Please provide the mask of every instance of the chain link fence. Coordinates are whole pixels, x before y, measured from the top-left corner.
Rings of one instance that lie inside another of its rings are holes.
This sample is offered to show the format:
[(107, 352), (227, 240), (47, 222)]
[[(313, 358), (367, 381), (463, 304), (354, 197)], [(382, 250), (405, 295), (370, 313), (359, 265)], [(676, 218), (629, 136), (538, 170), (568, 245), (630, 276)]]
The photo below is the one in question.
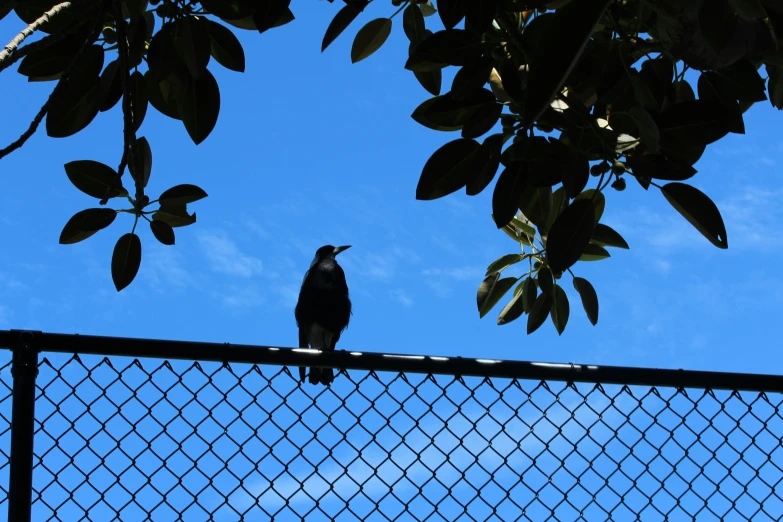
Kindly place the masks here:
[[(380, 521), (779, 520), (783, 511), (782, 395), (777, 392), (710, 391), (705, 389), (426, 374), (359, 370), (342, 371), (329, 388), (298, 383), (295, 367), (42, 352), (39, 357), (35, 406), (32, 511), (33, 521), (278, 521), (299, 520)], [(0, 350), (0, 513), (8, 509), (12, 396), (11, 350)]]

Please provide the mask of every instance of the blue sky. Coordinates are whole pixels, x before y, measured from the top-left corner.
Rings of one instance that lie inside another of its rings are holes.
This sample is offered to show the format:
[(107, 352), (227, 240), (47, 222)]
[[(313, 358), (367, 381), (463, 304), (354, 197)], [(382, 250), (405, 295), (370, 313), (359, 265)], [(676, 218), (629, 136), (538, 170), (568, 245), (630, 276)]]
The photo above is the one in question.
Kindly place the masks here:
[[(239, 31), (247, 56), (246, 74), (238, 74), (210, 64), (221, 86), (221, 113), (215, 130), (203, 144), (194, 146), (180, 123), (150, 110), (140, 132), (152, 143), (154, 162), (148, 190), (152, 196), (178, 183), (196, 183), (210, 195), (193, 206), (199, 222), (177, 232), (177, 246), (163, 247), (143, 228), (143, 264), (135, 282), (119, 295), (112, 286), (109, 265), (114, 242), (132, 226), (130, 215), (120, 216), (110, 228), (75, 246), (57, 245), (60, 230), (71, 215), (96, 203), (70, 185), (62, 164), (88, 158), (116, 165), (121, 145), (120, 107), (99, 115), (86, 130), (71, 138), (53, 140), (40, 131), (24, 148), (3, 160), (0, 223), (5, 245), (0, 254), (0, 327), (66, 332), (292, 346), (296, 341), (293, 307), (302, 277), (316, 248), (324, 244), (352, 244), (342, 256), (356, 311), (340, 345), (355, 350), (491, 357), (495, 358), (765, 372), (781, 359), (776, 346), (766, 341), (783, 333), (777, 319), (783, 299), (783, 282), (775, 267), (783, 246), (778, 230), (782, 186), (777, 171), (782, 149), (776, 128), (780, 115), (765, 101), (746, 113), (746, 136), (730, 135), (706, 151), (693, 182), (717, 202), (727, 224), (730, 250), (716, 250), (668, 205), (658, 191), (644, 192), (633, 182), (623, 194), (610, 191), (604, 221), (627, 237), (631, 251), (612, 250), (612, 259), (577, 266), (577, 273), (593, 281), (602, 307), (597, 328), (589, 324), (570, 283), (564, 285), (572, 301), (571, 319), (562, 337), (549, 322), (531, 337), (524, 333), (524, 320), (500, 327), (494, 323), (500, 308), (479, 321), (474, 295), (489, 262), (517, 247), (491, 222), (491, 189), (473, 199), (461, 193), (428, 203), (413, 199), (420, 170), (431, 153), (455, 135), (422, 128), (409, 115), (428, 95), (403, 68), (408, 42), (399, 26), (377, 55), (352, 66), (348, 54), (358, 23), (321, 55), (319, 42), (336, 6), (319, 1), (308, 9), (298, 8), (296, 22), (262, 35)], [(2, 76), (6, 100), (0, 142), (9, 143), (24, 130), (53, 85), (28, 83), (11, 69)], [(20, 23), (11, 15), (0, 24), (1, 34), (14, 34)], [(373, 6), (358, 22), (386, 14), (385, 9)]]
[[(613, 250), (609, 261), (577, 264), (575, 272), (594, 283), (601, 305), (599, 325), (591, 327), (569, 282), (563, 286), (571, 299), (571, 319), (562, 337), (548, 321), (535, 335), (526, 336), (524, 319), (498, 328), (494, 321), (501, 306), (480, 321), (474, 297), (488, 263), (517, 248), (491, 221), (491, 190), (472, 199), (460, 193), (434, 202), (413, 199), (421, 168), (431, 153), (456, 136), (424, 129), (409, 117), (417, 105), (429, 97), (403, 65), (408, 44), (396, 18), (391, 38), (377, 54), (356, 65), (349, 63), (351, 40), (363, 21), (392, 12), (375, 5), (322, 55), (319, 50), (323, 33), (337, 7), (326, 2), (294, 3), (296, 22), (264, 34), (237, 32), (246, 50), (247, 70), (242, 75), (209, 65), (221, 86), (221, 113), (215, 130), (203, 144), (194, 146), (180, 123), (150, 110), (140, 132), (152, 145), (154, 160), (148, 191), (151, 197), (178, 183), (196, 183), (210, 195), (193, 206), (199, 222), (177, 230), (177, 246), (165, 248), (142, 227), (143, 261), (133, 285), (117, 294), (111, 281), (109, 265), (114, 242), (133, 225), (130, 216), (120, 216), (110, 228), (77, 245), (58, 246), (59, 231), (71, 215), (96, 203), (69, 184), (62, 164), (88, 158), (116, 165), (121, 147), (121, 118), (118, 108), (99, 115), (88, 128), (72, 138), (54, 140), (39, 132), (24, 148), (0, 162), (0, 228), (4, 241), (0, 254), (0, 328), (27, 328), (55, 332), (293, 346), (297, 338), (293, 309), (301, 280), (316, 248), (326, 243), (354, 245), (340, 257), (353, 295), (354, 317), (339, 346), (350, 350), (600, 364), (775, 373), (783, 361), (775, 340), (783, 333), (779, 312), (783, 303), (783, 280), (776, 269), (783, 249), (780, 230), (782, 186), (777, 170), (783, 160), (777, 111), (764, 101), (746, 113), (746, 136), (730, 135), (709, 148), (697, 166), (700, 172), (692, 181), (718, 204), (728, 228), (729, 251), (716, 250), (653, 190), (647, 193), (633, 182), (623, 194), (610, 191), (603, 221), (623, 234), (632, 250)], [(28, 83), (12, 69), (2, 76), (5, 98), (0, 143), (11, 143), (26, 127), (54, 85)], [(0, 33), (9, 39), (22, 25), (11, 15), (0, 23)]]

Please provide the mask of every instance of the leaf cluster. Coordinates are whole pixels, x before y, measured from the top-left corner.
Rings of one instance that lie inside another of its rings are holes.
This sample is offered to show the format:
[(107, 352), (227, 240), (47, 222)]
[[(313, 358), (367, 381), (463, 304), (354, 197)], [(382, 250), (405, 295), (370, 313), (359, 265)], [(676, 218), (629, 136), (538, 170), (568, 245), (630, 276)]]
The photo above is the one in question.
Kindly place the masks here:
[[(472, 197), (492, 187), (492, 217), (497, 227), (518, 243), (522, 252), (508, 254), (490, 264), (477, 292), (477, 307), (482, 318), (513, 288), (513, 293), (497, 319), (503, 325), (528, 313), (527, 332), (536, 331), (548, 316), (561, 334), (569, 318), (568, 298), (558, 282), (568, 272), (592, 325), (598, 321), (598, 298), (591, 283), (573, 274), (574, 264), (610, 258), (609, 247), (628, 249), (627, 241), (601, 220), (606, 204), (605, 191), (624, 192), (630, 177), (646, 191), (653, 187), (714, 246), (728, 248), (725, 225), (717, 207), (708, 196), (689, 183), (706, 148), (731, 133), (744, 134), (744, 113), (752, 104), (769, 99), (774, 108), (783, 109), (783, 8), (774, 0), (659, 0), (434, 0), (391, 3), (399, 8), (389, 17), (370, 20), (356, 33), (351, 55), (354, 62), (373, 54), (388, 38), (394, 18), (402, 11), (402, 28), (410, 43), (405, 67), (432, 97), (420, 103), (411, 116), (417, 123), (435, 131), (461, 134), (438, 148), (424, 164), (416, 190), (417, 200), (435, 200), (463, 190)], [(325, 32), (324, 49), (355, 19), (368, 4), (348, 1)], [(504, 270), (525, 260), (529, 270), (519, 277), (503, 277)], [(444, 72), (452, 66), (456, 71), (449, 85), (444, 85)], [(768, 81), (762, 77), (762, 66), (767, 69)]]
[[(154, 237), (164, 245), (175, 244), (174, 228), (195, 224), (197, 214), (189, 212), (187, 205), (208, 196), (204, 190), (194, 185), (186, 184), (170, 188), (153, 201), (145, 194), (152, 167), (152, 150), (146, 138), (137, 136), (150, 107), (166, 116), (180, 121), (195, 145), (203, 142), (216, 126), (220, 109), (220, 89), (208, 66), (213, 61), (230, 70), (245, 72), (245, 54), (241, 43), (229, 27), (262, 33), (295, 20), (288, 0), (204, 0), (200, 2), (173, 0), (124, 0), (120, 2), (73, 2), (69, 9), (58, 11), (56, 16), (43, 16), (58, 4), (59, 0), (0, 0), (0, 20), (12, 11), (28, 25), (45, 18), (38, 30), (48, 34), (38, 42), (18, 49), (5, 59), (19, 62), (18, 72), (30, 82), (57, 82), (29, 133), (21, 139), (27, 139), (44, 116), (47, 135), (56, 139), (72, 136), (85, 128), (100, 114), (122, 104), (124, 127), (117, 169), (92, 160), (71, 161), (65, 165), (66, 175), (76, 188), (99, 201), (99, 206), (78, 212), (66, 224), (61, 233), (60, 244), (78, 243), (112, 224), (119, 212), (134, 215), (133, 229), (119, 238), (113, 253), (111, 271), (118, 292), (131, 283), (138, 272), (141, 260), (141, 242), (136, 233), (138, 221), (146, 220)], [(127, 199), (131, 207), (117, 210), (104, 207), (107, 202), (116, 198)], [(122, 181), (126, 167), (136, 190), (128, 192)]]

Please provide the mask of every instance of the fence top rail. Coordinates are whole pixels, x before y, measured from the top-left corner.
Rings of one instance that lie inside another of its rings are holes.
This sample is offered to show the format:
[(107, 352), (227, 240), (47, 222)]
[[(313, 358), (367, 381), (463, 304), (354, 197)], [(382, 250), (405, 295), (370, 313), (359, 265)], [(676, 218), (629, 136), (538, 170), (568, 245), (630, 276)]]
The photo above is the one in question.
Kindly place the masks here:
[(356, 370), (531, 380), (545, 380), (562, 382), (629, 385), (783, 393), (783, 376), (778, 375), (666, 369), (485, 359), (346, 351), (322, 352), (308, 349), (234, 344), (53, 333), (19, 330), (0, 330), (0, 349), (14, 349), (25, 345), (37, 351), (142, 358), (153, 358), (287, 366), (318, 366)]

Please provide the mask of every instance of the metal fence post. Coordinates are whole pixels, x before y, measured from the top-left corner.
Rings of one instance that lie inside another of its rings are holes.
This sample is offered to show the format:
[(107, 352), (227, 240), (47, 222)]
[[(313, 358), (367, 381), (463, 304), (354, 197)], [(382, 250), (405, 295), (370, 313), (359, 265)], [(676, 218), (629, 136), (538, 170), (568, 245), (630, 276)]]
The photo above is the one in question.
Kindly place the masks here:
[(33, 334), (29, 332), (19, 332), (19, 336), (13, 349), (12, 372), (13, 380), (12, 395), (11, 452), (9, 486), (8, 520), (15, 522), (30, 522), (32, 507), (32, 485), (34, 450), (33, 446), (34, 434), (34, 412), (36, 389), (36, 378), (38, 371), (38, 352), (33, 344)]

